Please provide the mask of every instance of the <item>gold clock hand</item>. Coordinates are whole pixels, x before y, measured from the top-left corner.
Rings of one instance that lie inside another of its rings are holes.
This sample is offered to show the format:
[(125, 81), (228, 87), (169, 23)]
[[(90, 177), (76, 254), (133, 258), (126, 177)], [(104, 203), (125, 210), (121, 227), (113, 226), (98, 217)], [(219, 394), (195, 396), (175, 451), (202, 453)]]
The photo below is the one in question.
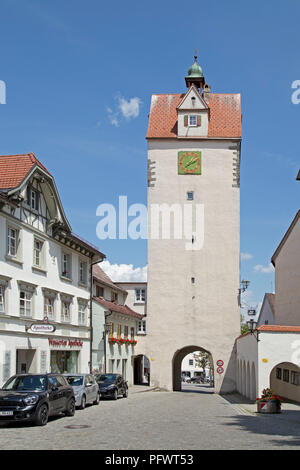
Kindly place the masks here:
[(187, 167), (196, 162), (197, 160), (197, 159), (195, 156), (190, 162), (186, 164), (186, 168)]

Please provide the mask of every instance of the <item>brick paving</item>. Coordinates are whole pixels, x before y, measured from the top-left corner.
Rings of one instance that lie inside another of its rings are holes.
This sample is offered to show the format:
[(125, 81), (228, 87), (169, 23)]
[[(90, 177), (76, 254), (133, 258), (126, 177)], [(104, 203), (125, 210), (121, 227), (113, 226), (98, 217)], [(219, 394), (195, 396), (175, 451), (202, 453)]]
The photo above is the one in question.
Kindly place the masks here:
[[(116, 401), (102, 401), (99, 406), (89, 406), (84, 410), (77, 410), (74, 417), (51, 418), (46, 427), (36, 427), (29, 424), (0, 425), (0, 449), (51, 449), (56, 450), (69, 449), (129, 450), (150, 449), (167, 450), (242, 449), (300, 449), (300, 407), (294, 406), (285, 410), (281, 415), (256, 415), (252, 408), (232, 398), (225, 399), (213, 393), (212, 389), (198, 385), (184, 385), (185, 392), (167, 392), (151, 390), (147, 387), (131, 387), (128, 399), (121, 398)], [(66, 429), (67, 425), (85, 425), (90, 427), (82, 429)]]

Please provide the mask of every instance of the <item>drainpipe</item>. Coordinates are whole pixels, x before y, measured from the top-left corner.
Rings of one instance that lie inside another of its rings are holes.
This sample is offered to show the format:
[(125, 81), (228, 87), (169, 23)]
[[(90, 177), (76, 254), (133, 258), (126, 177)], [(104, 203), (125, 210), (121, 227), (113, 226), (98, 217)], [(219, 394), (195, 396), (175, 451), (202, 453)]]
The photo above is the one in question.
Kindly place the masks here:
[(92, 307), (93, 297), (93, 265), (95, 265), (103, 261), (103, 259), (93, 262), (91, 260), (90, 269), (90, 374), (92, 374), (92, 363), (93, 343), (93, 311)]
[(105, 310), (104, 315), (105, 320), (104, 327), (103, 337), (104, 341), (104, 372), (106, 375), (107, 369), (107, 356), (106, 339), (107, 332), (106, 328), (107, 324), (106, 319), (110, 316), (112, 315), (112, 311), (108, 311), (110, 312), (108, 313), (107, 314)]

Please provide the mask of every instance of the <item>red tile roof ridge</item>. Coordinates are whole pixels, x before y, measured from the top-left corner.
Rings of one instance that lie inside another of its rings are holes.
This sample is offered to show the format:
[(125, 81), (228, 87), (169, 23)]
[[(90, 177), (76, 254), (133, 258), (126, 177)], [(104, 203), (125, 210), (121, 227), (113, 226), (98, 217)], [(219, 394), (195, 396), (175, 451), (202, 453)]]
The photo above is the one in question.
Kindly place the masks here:
[(299, 332), (300, 334), (300, 326), (279, 325), (267, 325), (263, 324), (257, 328), (257, 330), (262, 331), (278, 331), (295, 332)]
[(140, 319), (144, 318), (144, 315), (138, 313), (134, 311), (129, 307), (126, 305), (116, 304), (103, 298), (95, 297), (93, 297), (93, 300), (97, 302), (101, 305), (117, 313), (119, 313), (130, 316)]

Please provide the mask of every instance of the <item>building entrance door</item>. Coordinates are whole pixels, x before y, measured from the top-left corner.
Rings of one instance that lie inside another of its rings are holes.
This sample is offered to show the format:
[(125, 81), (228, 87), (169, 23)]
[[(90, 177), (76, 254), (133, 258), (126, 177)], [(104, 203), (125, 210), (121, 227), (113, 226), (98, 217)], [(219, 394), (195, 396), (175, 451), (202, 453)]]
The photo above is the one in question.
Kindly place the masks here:
[(35, 373), (37, 372), (36, 367), (36, 350), (34, 349), (17, 349), (16, 354), (16, 372), (17, 374), (28, 373)]

